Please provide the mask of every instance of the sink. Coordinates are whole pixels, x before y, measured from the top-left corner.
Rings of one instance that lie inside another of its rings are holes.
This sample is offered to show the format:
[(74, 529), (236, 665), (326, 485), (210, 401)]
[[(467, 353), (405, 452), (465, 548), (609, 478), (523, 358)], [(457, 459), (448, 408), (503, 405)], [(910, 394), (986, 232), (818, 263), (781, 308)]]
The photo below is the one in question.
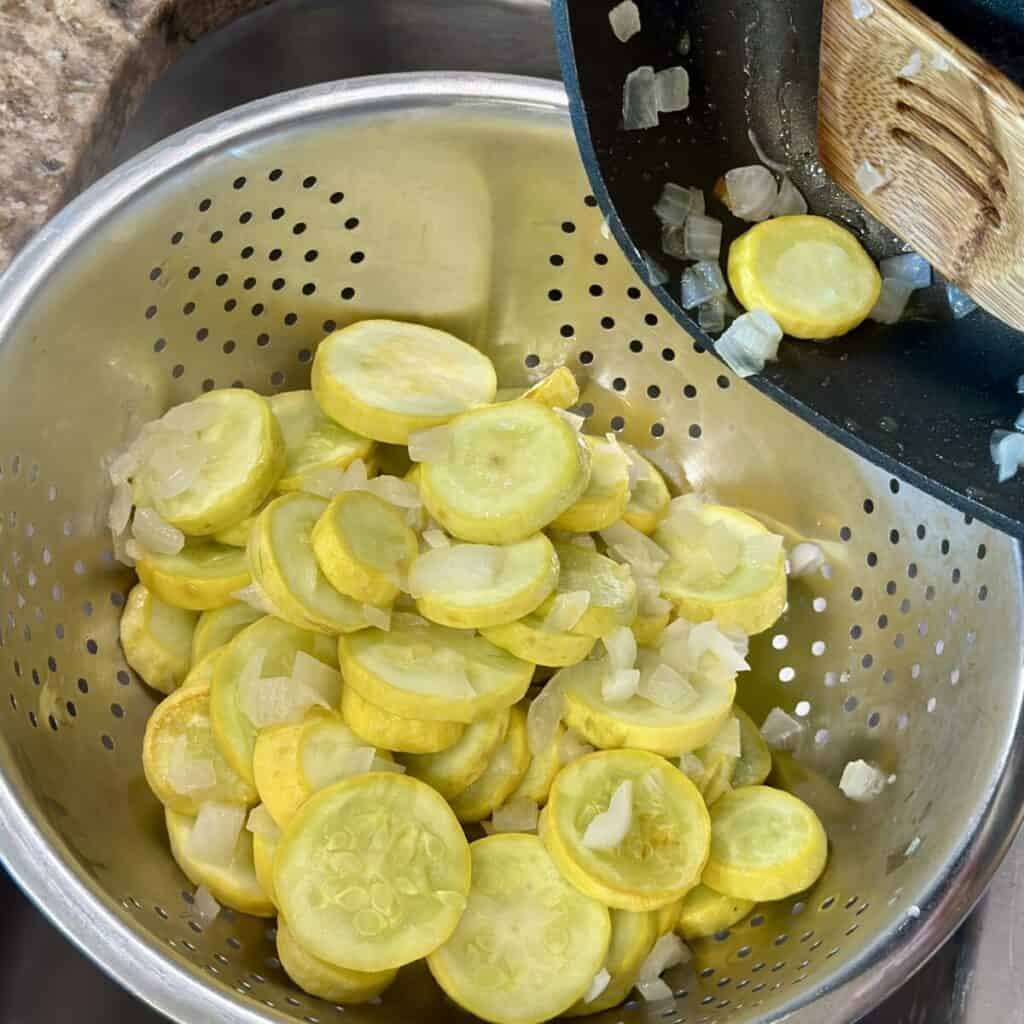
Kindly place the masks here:
[[(547, 0), (278, 0), (198, 42), (183, 59), (152, 86), (121, 138), (108, 166), (114, 166), (167, 135), (211, 115), (262, 96), (330, 80), (373, 73), (432, 70), (477, 70), (559, 78)], [(1007, 905), (1012, 906), (1017, 877), (1013, 867), (1024, 860), (1024, 847), (1019, 842), (995, 885), (999, 889), (919, 973), (865, 1020), (869, 1024), (968, 1024), (1001, 1020), (1024, 1020), (1021, 999), (1004, 987), (1014, 984), (1012, 919), (1007, 923)], [(113, 1020), (133, 1024), (163, 1019), (124, 991), (63, 938), (4, 876), (0, 876), (0, 898), (5, 924), (0, 941), (0, 1019), (6, 1022), (73, 1019), (79, 1024)]]

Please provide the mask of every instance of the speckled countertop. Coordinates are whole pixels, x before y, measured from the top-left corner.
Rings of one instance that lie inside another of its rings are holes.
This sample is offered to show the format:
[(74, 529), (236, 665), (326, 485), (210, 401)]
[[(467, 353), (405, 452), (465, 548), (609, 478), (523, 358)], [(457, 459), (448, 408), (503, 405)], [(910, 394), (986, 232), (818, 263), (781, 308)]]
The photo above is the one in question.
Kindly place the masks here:
[(124, 124), (151, 83), (199, 36), (244, 12), (272, 0), (2, 0), (0, 10), (0, 268), (6, 265), (23, 242), (69, 198), (90, 182), (116, 142)]

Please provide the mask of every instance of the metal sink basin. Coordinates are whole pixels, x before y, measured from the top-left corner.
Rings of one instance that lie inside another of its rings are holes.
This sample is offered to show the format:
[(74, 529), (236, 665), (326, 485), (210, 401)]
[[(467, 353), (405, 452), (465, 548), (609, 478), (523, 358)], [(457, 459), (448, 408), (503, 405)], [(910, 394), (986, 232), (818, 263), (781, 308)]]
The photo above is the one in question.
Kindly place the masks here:
[[(547, 0), (280, 0), (201, 41), (151, 89), (111, 158), (114, 165), (175, 131), (218, 112), (265, 95), (325, 81), (373, 73), (424, 70), (479, 70), (559, 78)], [(932, 961), (883, 1006), (864, 1019), (872, 1024), (954, 1024), (1024, 1020), (1024, 1009), (1015, 989), (1012, 912), (1017, 862), (1024, 863), (1024, 847), (1019, 842), (995, 884), (997, 890)], [(116, 1021), (135, 1024), (163, 1019), (119, 988), (63, 938), (4, 877), (0, 875), (0, 901), (5, 921), (0, 945), (0, 1021)]]

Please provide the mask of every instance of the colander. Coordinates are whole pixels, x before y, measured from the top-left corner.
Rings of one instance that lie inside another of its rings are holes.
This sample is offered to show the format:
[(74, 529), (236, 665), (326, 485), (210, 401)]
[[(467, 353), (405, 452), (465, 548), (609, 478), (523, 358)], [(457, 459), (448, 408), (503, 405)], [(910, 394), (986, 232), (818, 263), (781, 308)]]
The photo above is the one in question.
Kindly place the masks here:
[[(731, 931), (694, 945), (694, 964), (669, 974), (676, 996), (671, 1006), (634, 1003), (601, 1015), (600, 1022), (671, 1022), (852, 1021), (885, 996), (927, 958), (969, 910), (1003, 855), (1020, 817), (1021, 581), (1018, 545), (859, 459), (734, 378), (661, 310), (604, 230), (576, 153), (561, 86), (535, 79), (435, 73), (363, 79), (276, 96), (212, 119), (142, 154), (71, 203), (20, 255), (0, 283), (0, 851), (21, 884), (68, 936), (136, 994), (177, 1021), (354, 1021), (367, 1024), (465, 1019), (414, 964), (376, 1006), (337, 1008), (301, 994), (282, 975), (267, 924), (225, 911), (206, 927), (192, 908), (191, 888), (171, 860), (159, 808), (143, 781), (140, 754), (144, 723), (157, 698), (130, 671), (118, 646), (118, 618), (133, 577), (113, 560), (104, 520), (110, 495), (99, 462), (150, 417), (209, 388), (242, 385), (267, 393), (305, 386), (316, 342), (336, 326), (373, 315), (420, 320), (449, 329), (489, 352), (504, 386), (528, 383), (565, 364), (579, 377), (588, 430), (613, 431), (649, 453), (674, 481), (754, 512), (789, 539), (818, 541), (828, 560), (818, 575), (791, 583), (788, 611), (752, 644), (753, 677), (741, 680), (740, 701), (757, 719), (778, 704), (806, 724), (800, 748), (784, 767), (789, 784), (817, 808), (832, 838), (829, 866), (820, 883), (802, 897), (764, 906)], [(845, 762), (860, 757), (880, 764), (892, 781), (872, 804), (852, 804), (835, 788)]]

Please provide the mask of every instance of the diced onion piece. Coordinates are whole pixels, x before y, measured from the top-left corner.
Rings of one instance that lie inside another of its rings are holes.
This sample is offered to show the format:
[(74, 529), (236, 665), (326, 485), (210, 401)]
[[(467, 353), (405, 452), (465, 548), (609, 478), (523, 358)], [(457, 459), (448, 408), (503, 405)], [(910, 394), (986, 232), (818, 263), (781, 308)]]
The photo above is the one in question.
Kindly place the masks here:
[(259, 804), (250, 811), (245, 826), (248, 831), (254, 834), (262, 835), (268, 839), (275, 840), (280, 836), (281, 830), (263, 804)]
[(557, 673), (530, 704), (527, 713), (527, 736), (530, 752), (535, 757), (543, 756), (555, 741), (565, 709), (565, 699)]
[(124, 545), (124, 552), (128, 560), (125, 564), (132, 564), (145, 558), (147, 554), (146, 549), (136, 540), (133, 538), (127, 540)]
[(231, 594), (232, 598), (268, 615), (274, 615), (280, 617), (275, 607), (266, 593), (258, 583), (254, 582), (244, 588)]
[(689, 88), (689, 75), (686, 69), (680, 66), (674, 66), (658, 71), (655, 75), (655, 99), (658, 113), (665, 113), (679, 112), (688, 108), (690, 103)]
[(721, 222), (706, 215), (691, 213), (683, 229), (683, 246), (686, 259), (703, 260), (718, 260), (721, 252), (722, 226)]
[(298, 651), (293, 662), (291, 678), (298, 685), (307, 687), (318, 695), (331, 707), (338, 707), (341, 698), (342, 678), (340, 672), (303, 651)]
[(740, 635), (729, 635), (720, 630), (714, 621), (706, 621), (690, 627), (687, 639), (687, 645), (692, 665), (707, 672), (707, 666), (702, 664), (702, 660), (707, 653), (713, 656), (727, 676), (734, 676), (737, 672), (749, 670), (750, 667), (746, 660), (748, 638)]
[(590, 591), (573, 591), (557, 595), (554, 599), (550, 610), (541, 624), (541, 629), (547, 632), (564, 633), (574, 628), (586, 612), (590, 602)]
[(205, 886), (198, 886), (193, 895), (193, 907), (197, 915), (206, 923), (212, 922), (220, 914), (221, 906)]
[(105, 457), (104, 462), (109, 459), (109, 464), (107, 470), (112, 486), (129, 482), (139, 468), (138, 456), (130, 446), (127, 450)]
[(1002, 483), (1016, 475), (1024, 461), (1024, 434), (1016, 432), (998, 430), (993, 432), (990, 444), (991, 457), (998, 470), (998, 481)]
[(789, 164), (773, 160), (769, 158), (762, 146), (754, 130), (750, 128), (747, 133), (750, 142), (755, 152), (760, 163), (777, 172), (784, 174), (788, 172), (791, 168)]
[(151, 507), (138, 507), (135, 511), (132, 523), (132, 531), (135, 538), (146, 550), (158, 554), (175, 555), (183, 549), (185, 541), (184, 534), (180, 530), (168, 523)]
[(343, 779), (375, 770), (377, 762), (388, 763), (377, 757), (375, 748), (369, 745), (335, 750), (330, 758), (326, 758), (318, 751), (306, 750), (302, 759), (302, 772), (312, 791), (316, 792)]
[(594, 752), (595, 748), (584, 740), (579, 733), (572, 729), (567, 729), (558, 742), (558, 753), (559, 763), (563, 766), (589, 753)]
[(716, 296), (699, 305), (698, 310), (698, 324), (702, 330), (710, 334), (717, 334), (724, 330), (725, 326), (726, 312), (725, 302), (723, 296)]
[(670, 931), (660, 937), (641, 966), (637, 975), (635, 987), (647, 1001), (656, 1001), (672, 997), (671, 989), (660, 978), (661, 974), (672, 967), (688, 962), (692, 958), (688, 948), (674, 932)]
[(693, 212), (694, 194), (697, 190), (670, 182), (666, 182), (663, 187), (661, 195), (653, 208), (656, 215), (663, 224), (675, 227), (683, 226), (689, 214)]
[(442, 548), (450, 546), (450, 539), (443, 531), (437, 528), (431, 528), (423, 531), (422, 537), (426, 544), (432, 549)]
[(816, 544), (809, 542), (800, 542), (789, 552), (789, 576), (798, 578), (810, 575), (819, 570), (825, 563), (825, 557), (820, 547)]
[(585, 417), (556, 406), (552, 411), (567, 423), (579, 434), (585, 421)]
[(734, 216), (746, 221), (759, 222), (769, 218), (778, 196), (778, 188), (774, 175), (765, 167), (758, 165), (750, 165), (728, 170), (724, 176), (727, 196), (727, 204)]
[(111, 534), (115, 537), (124, 533), (127, 528), (131, 515), (133, 503), (131, 487), (125, 481), (120, 481), (114, 485), (112, 498), (108, 511), (108, 524)]
[(851, 13), (855, 20), (862, 20), (871, 16), (874, 12), (874, 7), (870, 0), (850, 0)]
[(718, 298), (727, 294), (728, 288), (718, 261), (701, 260), (685, 270), (681, 279), (681, 303), (684, 308), (691, 309), (701, 305), (714, 298)]
[(505, 558), (504, 550), (500, 546), (483, 544), (461, 543), (452, 546), (437, 548), (423, 553), (416, 558), (410, 569), (407, 590), (415, 599), (436, 591), (463, 591), (472, 592), (485, 590), (493, 586), (501, 573)]
[(969, 296), (954, 285), (948, 283), (946, 287), (948, 305), (954, 319), (960, 319), (977, 310), (978, 304)]
[(188, 852), (197, 860), (208, 864), (226, 867), (231, 863), (237, 842), (246, 818), (246, 809), (241, 806), (210, 801), (202, 803), (188, 840)]
[(916, 289), (926, 288), (931, 284), (932, 276), (932, 269), (929, 263), (917, 253), (905, 253), (881, 260), (879, 266), (883, 279), (887, 278), (903, 280), (909, 283)]
[(596, 974), (583, 998), (583, 1003), (588, 1004), (596, 1000), (607, 988), (611, 980), (611, 975), (605, 967), (602, 967), (600, 971)]
[(760, 731), (766, 743), (771, 749), (780, 750), (793, 750), (797, 745), (804, 730), (803, 724), (789, 715), (780, 708), (776, 707), (770, 710), (763, 723)]
[(776, 359), (779, 344), (783, 335), (782, 329), (770, 314), (762, 310), (753, 310), (738, 317), (715, 343), (715, 350), (727, 365), (741, 377), (748, 377), (763, 370), (766, 362)]
[(656, 618), (671, 610), (672, 604), (662, 597), (656, 580), (649, 577), (635, 576), (638, 598), (638, 611), (641, 616)]
[(363, 489), (375, 494), (382, 499), (400, 508), (415, 509), (422, 506), (422, 501), (418, 489), (414, 483), (393, 476), (383, 475), (369, 480)]
[(908, 281), (897, 278), (883, 278), (879, 297), (874, 307), (869, 314), (870, 319), (885, 324), (893, 324), (899, 321), (903, 314), (910, 296), (915, 289), (914, 285)]
[(658, 125), (657, 99), (653, 66), (641, 66), (628, 74), (625, 80), (623, 91), (623, 127), (627, 130), (637, 130), (650, 128)]
[(670, 665), (664, 663), (658, 665), (642, 682), (638, 690), (639, 695), (659, 707), (673, 711), (682, 711), (693, 704), (699, 697), (698, 692), (683, 675)]
[(618, 627), (606, 636), (602, 640), (614, 669), (630, 669), (634, 668), (638, 651), (636, 639), (631, 629), (627, 627)]
[(886, 174), (873, 166), (869, 160), (864, 160), (857, 168), (854, 175), (857, 186), (867, 195), (872, 194), (887, 183), (889, 179)]
[(884, 789), (886, 785), (886, 774), (873, 765), (859, 759), (845, 765), (839, 785), (840, 790), (850, 799), (859, 802), (869, 802), (879, 795)]
[(692, 752), (686, 752), (681, 755), (679, 760), (680, 770), (692, 780), (696, 783), (702, 782), (706, 774), (707, 769), (704, 763), (699, 756)]
[(585, 848), (601, 850), (612, 849), (620, 843), (628, 833), (632, 823), (633, 783), (628, 779), (620, 783), (612, 795), (607, 809), (599, 813), (589, 822), (582, 836), (581, 843)]
[(670, 278), (667, 270), (655, 259), (644, 251), (643, 256), (647, 272), (649, 284), (653, 286), (660, 286), (666, 284)]
[(770, 216), (774, 217), (802, 215), (807, 213), (808, 205), (803, 195), (786, 175), (783, 175), (776, 200), (772, 208)]
[(618, 560), (630, 565), (636, 576), (655, 576), (669, 559), (669, 554), (654, 541), (622, 520), (601, 531), (600, 535), (608, 546), (609, 553)]
[(706, 750), (710, 753), (719, 754), (739, 758), (742, 754), (740, 721), (735, 716), (731, 716), (717, 733), (706, 745)]
[(208, 759), (189, 757), (187, 738), (183, 735), (178, 735), (175, 740), (169, 753), (167, 769), (168, 782), (174, 791), (182, 795), (189, 795), (215, 786), (218, 781), (213, 761)]
[(662, 252), (680, 261), (688, 259), (685, 243), (685, 226), (675, 226), (663, 224), (661, 231), (661, 244)]
[(113, 551), (115, 559), (122, 564), (130, 568), (135, 567), (135, 559), (129, 552), (129, 546), (140, 547), (134, 539), (129, 538), (126, 533), (112, 535), (112, 541)]
[(362, 606), (363, 615), (369, 625), (382, 631), (389, 632), (391, 627), (391, 613), (390, 609), (364, 603)]
[(633, 697), (638, 691), (640, 680), (640, 672), (636, 669), (620, 669), (610, 668), (602, 683), (602, 699), (609, 704), (622, 703)]
[(641, 31), (641, 22), (638, 6), (631, 0), (622, 0), (622, 2), (613, 7), (608, 14), (608, 18), (615, 37), (621, 42), (625, 42)]
[(524, 832), (533, 832), (537, 829), (539, 814), (538, 804), (526, 797), (519, 797), (508, 802), (495, 810), (492, 815), (491, 823), (493, 833)]
[(914, 49), (910, 54), (906, 63), (901, 68), (898, 73), (899, 77), (906, 78), (911, 78), (920, 72), (923, 66), (923, 58), (920, 50)]
[(288, 677), (278, 677), (254, 678), (247, 676), (239, 681), (238, 698), (240, 710), (257, 729), (299, 721), (314, 704), (330, 709), (328, 702), (313, 689)]
[(446, 425), (410, 433), (408, 440), (408, 453), (410, 460), (417, 463), (435, 461), (445, 458), (448, 452), (451, 436), (451, 429)]

